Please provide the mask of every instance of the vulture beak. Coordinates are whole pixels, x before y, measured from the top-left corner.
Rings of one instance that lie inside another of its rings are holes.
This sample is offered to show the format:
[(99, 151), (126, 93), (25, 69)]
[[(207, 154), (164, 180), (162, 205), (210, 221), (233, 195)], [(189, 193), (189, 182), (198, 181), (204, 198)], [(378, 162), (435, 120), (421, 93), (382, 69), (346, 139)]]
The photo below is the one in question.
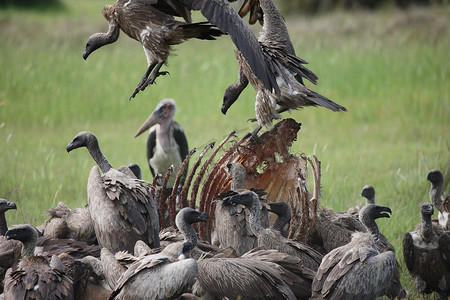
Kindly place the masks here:
[(82, 56), (85, 61), (88, 57), (89, 55), (89, 53), (86, 49), (83, 51), (83, 55)]
[(73, 141), (72, 141), (67, 145), (66, 150), (68, 153), (75, 148), (74, 145)]
[(378, 218), (384, 217), (389, 218), (390, 218), (390, 215), (388, 213), (392, 214), (392, 212), (390, 208), (389, 207), (385, 207), (381, 206), (378, 209)]
[(10, 201), (7, 203), (7, 205), (9, 208), (10, 209), (17, 209), (17, 207), (15, 203)]
[(139, 136), (140, 135), (147, 130), (153, 126), (159, 123), (161, 119), (158, 113), (154, 112), (148, 117), (148, 118), (137, 132), (136, 131), (135, 137)]
[(199, 221), (204, 222), (206, 222), (209, 218), (209, 217), (206, 213), (202, 212), (203, 213), (200, 213), (198, 217)]

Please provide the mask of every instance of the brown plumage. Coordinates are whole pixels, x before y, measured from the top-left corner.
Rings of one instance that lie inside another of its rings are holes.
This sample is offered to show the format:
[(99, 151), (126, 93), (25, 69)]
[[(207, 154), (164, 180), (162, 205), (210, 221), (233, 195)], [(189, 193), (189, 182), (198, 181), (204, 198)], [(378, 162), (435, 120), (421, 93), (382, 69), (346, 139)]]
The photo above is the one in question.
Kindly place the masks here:
[(48, 210), (44, 215), (51, 216), (41, 227), (38, 228), (44, 236), (49, 236), (54, 238), (63, 239), (69, 238), (87, 242), (88, 244), (92, 244), (96, 243), (96, 239), (93, 222), (89, 212), (89, 209), (87, 205), (73, 210), (66, 206), (63, 202), (59, 202), (57, 206)]
[[(95, 166), (91, 169), (88, 181), (88, 205), (94, 225), (96, 236), (100, 247), (105, 247), (114, 253), (121, 250), (125, 250), (131, 253), (137, 240), (142, 240), (152, 247), (159, 248), (159, 222), (156, 204), (151, 195), (149, 183), (132, 177), (112, 168), (100, 149), (97, 138), (91, 132), (80, 132), (67, 146), (68, 152), (80, 147), (86, 147), (93, 158), (97, 163), (99, 167)], [(101, 169), (103, 175), (99, 174)]]
[(74, 294), (72, 282), (69, 277), (65, 275), (61, 262), (58, 256), (54, 255), (49, 262), (46, 257), (40, 256), (35, 256), (34, 252), (39, 233), (33, 226), (27, 224), (21, 225), (9, 230), (6, 234), (7, 238), (18, 240), (23, 243), (22, 257), (16, 269), (9, 269), (6, 275), (4, 295), (6, 299), (74, 299)]
[(384, 295), (389, 287), (394, 272), (395, 260), (395, 253), (391, 251), (380, 253), (376, 244), (379, 235), (379, 231), (375, 219), (382, 217), (390, 217), (386, 212), (391, 212), (390, 208), (369, 204), (364, 207), (360, 212), (360, 217), (361, 221), (367, 228), (369, 232), (365, 233), (357, 232), (353, 234), (351, 242), (346, 245), (336, 248), (324, 256), (313, 282), (312, 287), (312, 297), (309, 299), (374, 299), (378, 296)]
[(417, 225), (415, 230), (404, 235), (402, 244), (403, 248), (403, 254), (407, 268), (414, 279), (418, 290), (422, 294), (428, 294), (434, 291), (440, 294), (441, 299), (447, 299), (450, 294), (450, 236), (448, 232), (444, 232), (440, 226), (432, 222), (432, 216), (434, 211), (432, 203), (424, 203), (421, 208), (421, 217), (422, 221)]
[[(307, 106), (320, 106), (325, 107), (333, 111), (346, 111), (346, 108), (335, 103), (329, 99), (306, 87), (303, 83), (303, 77), (315, 84), (318, 78), (313, 72), (302, 65), (308, 62), (296, 56), (295, 51), (290, 39), (286, 26), (282, 17), (271, 0), (260, 0), (260, 5), (264, 14), (263, 20), (263, 29), (259, 39), (259, 44), (262, 49), (265, 59), (271, 67), (272, 72), (276, 79), (278, 90), (272, 90), (267, 87), (253, 71), (250, 67), (247, 58), (237, 49), (236, 56), (239, 63), (239, 78), (237, 82), (229, 86), (225, 92), (223, 100), (222, 111), (225, 115), (229, 108), (238, 98), (241, 92), (245, 89), (249, 82), (257, 92), (255, 106), (256, 118), (260, 127), (270, 125), (273, 119), (280, 119), (279, 112), (294, 109), (298, 109)], [(276, 109), (278, 104), (279, 110)]]
[[(144, 90), (148, 85), (153, 83), (158, 76), (167, 74), (169, 72), (161, 72), (160, 68), (166, 63), (173, 46), (181, 43), (191, 38), (212, 40), (219, 36), (223, 33), (207, 22), (191, 23), (190, 10), (180, 1), (161, 0), (157, 1), (137, 0), (132, 1), (122, 0), (118, 0), (112, 5), (108, 5), (104, 7), (103, 14), (109, 23), (109, 29), (107, 33), (96, 33), (89, 38), (82, 57), (86, 59), (93, 51), (107, 44), (113, 43), (118, 39), (120, 30), (143, 45), (145, 54), (147, 58), (148, 68), (132, 95), (131, 99), (140, 91)], [(174, 15), (184, 17), (187, 22), (184, 22), (175, 20)]]
[(259, 210), (260, 212), (258, 195), (252, 191), (248, 190), (245, 190), (231, 197), (228, 202), (231, 204), (243, 204), (249, 211), (249, 220), (250, 228), (257, 238), (258, 247), (265, 250), (274, 249), (284, 253), (298, 257), (302, 259), (303, 266), (315, 271), (319, 266), (322, 258), (321, 254), (308, 245), (303, 243), (285, 238), (277, 231), (268, 228), (264, 228), (261, 224)]
[(197, 262), (193, 259), (187, 257), (189, 253), (197, 244), (197, 234), (190, 224), (207, 221), (208, 217), (205, 213), (199, 212), (191, 208), (183, 208), (178, 213), (176, 219), (176, 224), (178, 228), (183, 234), (185, 238), (184, 242), (173, 243), (164, 248), (161, 253), (145, 256), (133, 263), (122, 275), (119, 279), (113, 292), (109, 299), (175, 299), (185, 292), (191, 287), (198, 272)]
[(437, 169), (434, 169), (429, 171), (427, 175), (427, 180), (431, 182), (431, 185), (429, 193), (430, 200), (434, 206), (438, 209), (438, 221), (441, 226), (446, 230), (450, 230), (450, 194), (443, 196), (444, 184), (444, 177), (441, 171)]
[[(230, 205), (229, 200), (232, 196), (243, 191), (246, 174), (245, 168), (239, 163), (233, 163), (228, 166), (231, 176), (231, 190), (221, 194), (216, 197), (214, 233), (213, 232), (212, 243), (217, 245), (221, 248), (231, 247), (235, 252), (238, 257), (257, 246), (257, 238), (250, 229), (249, 218), (249, 211), (245, 210), (245, 206), (240, 204), (234, 205)], [(259, 194), (260, 208), (260, 219), (263, 227), (268, 227), (269, 225), (267, 206), (262, 197), (266, 194), (261, 190), (254, 190)]]

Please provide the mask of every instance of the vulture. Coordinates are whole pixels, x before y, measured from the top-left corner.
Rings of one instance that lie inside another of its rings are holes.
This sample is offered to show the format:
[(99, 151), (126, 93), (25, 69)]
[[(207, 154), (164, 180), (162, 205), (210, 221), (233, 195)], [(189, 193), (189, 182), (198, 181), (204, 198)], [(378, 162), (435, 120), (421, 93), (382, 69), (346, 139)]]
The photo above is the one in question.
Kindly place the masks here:
[[(295, 51), (290, 39), (286, 26), (282, 17), (271, 0), (259, 0), (263, 13), (263, 29), (258, 41), (265, 59), (271, 67), (272, 72), (276, 79), (277, 89), (268, 89), (259, 76), (254, 71), (249, 61), (238, 48), (235, 53), (239, 64), (238, 81), (229, 86), (225, 91), (221, 111), (225, 114), (233, 103), (237, 100), (240, 94), (247, 86), (249, 82), (257, 92), (255, 105), (256, 119), (258, 123), (258, 131), (261, 127), (270, 125), (274, 119), (281, 118), (279, 113), (288, 110), (302, 108), (306, 106), (322, 106), (334, 111), (347, 111), (346, 108), (315, 92), (303, 84), (303, 77), (316, 85), (318, 77), (303, 65), (309, 63), (295, 55)], [(203, 2), (212, 2), (207, 0)]]
[(190, 251), (197, 245), (197, 235), (195, 231), (192, 227), (192, 223), (208, 221), (208, 214), (187, 207), (180, 210), (176, 217), (176, 224), (179, 230), (183, 233), (185, 240), (181, 242), (170, 244), (159, 253), (145, 256), (133, 263), (122, 275), (119, 279), (112, 294), (109, 299), (175, 299), (185, 292), (190, 289), (198, 273), (197, 261), (191, 258), (187, 258)]
[(421, 208), (421, 223), (416, 226), (415, 230), (404, 235), (402, 244), (405, 263), (411, 275), (415, 280), (418, 291), (422, 294), (428, 294), (434, 291), (438, 293), (442, 299), (447, 299), (450, 295), (450, 234), (442, 230), (441, 226), (432, 222), (432, 216), (434, 211), (432, 203), (424, 203)]
[(368, 232), (357, 232), (353, 233), (351, 241), (345, 245), (334, 249), (324, 256), (316, 275), (312, 284), (312, 295), (310, 299), (376, 299), (376, 297), (384, 295), (390, 286), (395, 266), (395, 254), (392, 250), (380, 253), (376, 243), (379, 235), (379, 230), (375, 220), (378, 218), (385, 217), (389, 218), (390, 208), (371, 204), (367, 204), (360, 210), (359, 217), (361, 221), (367, 229)]
[[(245, 210), (245, 206), (240, 204), (232, 205), (229, 202), (230, 197), (245, 189), (243, 188), (246, 175), (246, 171), (243, 165), (239, 163), (232, 163), (227, 166), (231, 174), (231, 190), (218, 195), (215, 201), (215, 223), (212, 243), (221, 248), (231, 247), (235, 252), (238, 257), (257, 246), (257, 238), (250, 228), (249, 212)], [(265, 228), (269, 226), (267, 206), (263, 201), (260, 205), (260, 221)], [(262, 190), (255, 190), (259, 196), (257, 201), (262, 201), (265, 194)]]
[[(103, 8), (103, 15), (109, 23), (109, 28), (107, 33), (96, 33), (90, 36), (87, 42), (82, 58), (87, 59), (92, 52), (105, 45), (113, 43), (118, 39), (121, 30), (132, 39), (134, 39), (142, 44), (147, 59), (148, 67), (141, 80), (130, 98), (133, 98), (139, 91), (143, 91), (148, 85), (153, 84), (157, 76), (169, 73), (165, 71), (160, 71), (161, 67), (166, 63), (173, 46), (192, 38), (208, 40), (213, 40), (223, 33), (208, 22), (191, 23), (190, 9), (181, 1), (161, 0), (152, 1), (144, 0), (118, 0), (112, 5), (108, 5)], [(175, 20), (174, 16), (180, 16), (184, 18), (186, 22)]]
[(438, 209), (438, 222), (446, 231), (450, 230), (450, 220), (449, 216), (450, 212), (450, 193), (443, 198), (441, 198), (443, 192), (444, 186), (444, 177), (441, 171), (437, 169), (432, 169), (427, 175), (427, 180), (431, 182), (431, 185), (429, 193), (430, 200), (433, 205)]
[(97, 243), (94, 229), (94, 225), (87, 205), (73, 210), (66, 206), (63, 202), (59, 202), (57, 207), (49, 209), (44, 215), (51, 216), (41, 227), (38, 228), (44, 236), (49, 236), (58, 239), (66, 239), (68, 238), (83, 241), (89, 244)]
[[(186, 136), (180, 125), (173, 119), (176, 109), (176, 102), (172, 99), (164, 99), (158, 103), (155, 109), (138, 131), (135, 136), (136, 137), (140, 135), (145, 131), (150, 128), (147, 140), (147, 159), (153, 178), (158, 174), (164, 174), (172, 164), (177, 171), (189, 152), (188, 144)], [(173, 172), (167, 184), (170, 188), (174, 183), (177, 172)], [(188, 168), (186, 167), (180, 182), (182, 186), (187, 175)]]
[(98, 243), (101, 248), (105, 247), (113, 253), (123, 250), (132, 253), (136, 240), (142, 240), (155, 249), (159, 247), (159, 219), (156, 204), (151, 195), (149, 184), (136, 178), (130, 169), (121, 167), (121, 169), (128, 169), (129, 175), (113, 168), (101, 151), (96, 136), (89, 132), (80, 132), (67, 146), (66, 150), (69, 152), (77, 148), (86, 147), (94, 160), (99, 165), (93, 167), (90, 172), (87, 189), (88, 195), (88, 205)]
[(291, 208), (288, 203), (284, 202), (277, 202), (273, 203), (269, 203), (269, 212), (271, 212), (277, 215), (276, 221), (272, 224), (271, 228), (274, 230), (278, 231), (285, 237), (287, 237), (291, 218)]
[(3, 290), (3, 282), (7, 269), (14, 265), (20, 257), (20, 253), (22, 247), (20, 242), (15, 240), (8, 240), (4, 235), (8, 230), (5, 212), (11, 209), (17, 209), (16, 205), (15, 203), (2, 198), (0, 198), (0, 295)]
[(8, 239), (12, 239), (20, 241), (23, 245), (22, 252), (22, 257), (18, 265), (14, 270), (11, 267), (7, 272), (5, 282), (4, 295), (5, 299), (74, 299), (74, 292), (72, 282), (68, 276), (64, 273), (62, 263), (58, 256), (53, 255), (50, 261), (45, 257), (33, 255), (34, 253), (39, 233), (37, 229), (29, 224), (25, 224), (16, 227), (7, 231), (5, 235)]
[(285, 238), (277, 231), (262, 226), (260, 218), (260, 203), (258, 195), (254, 192), (249, 190), (245, 190), (230, 197), (228, 201), (230, 205), (237, 204), (241, 204), (245, 206), (245, 209), (249, 210), (249, 219), (250, 229), (257, 238), (257, 244), (260, 249), (274, 249), (287, 254), (301, 258), (303, 266), (315, 271), (319, 266), (322, 259), (322, 255), (307, 244)]

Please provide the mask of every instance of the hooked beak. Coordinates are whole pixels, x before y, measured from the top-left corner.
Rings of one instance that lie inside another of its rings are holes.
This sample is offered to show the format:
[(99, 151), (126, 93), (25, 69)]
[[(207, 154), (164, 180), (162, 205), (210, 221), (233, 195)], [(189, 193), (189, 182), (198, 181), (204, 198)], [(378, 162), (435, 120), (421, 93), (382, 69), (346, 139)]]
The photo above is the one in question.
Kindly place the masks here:
[(139, 136), (140, 135), (147, 130), (153, 126), (159, 123), (160, 119), (158, 115), (155, 112), (151, 114), (138, 131), (136, 132), (135, 137)]
[(388, 207), (379, 207), (379, 215), (378, 213), (379, 218), (383, 217), (390, 218), (390, 215), (388, 213), (392, 214), (392, 212), (390, 208)]
[(11, 209), (17, 209), (17, 207), (15, 203), (10, 201), (7, 203), (7, 204), (10, 210)]
[(199, 221), (204, 222), (206, 222), (209, 218), (208, 214), (207, 214), (203, 212), (198, 216)]

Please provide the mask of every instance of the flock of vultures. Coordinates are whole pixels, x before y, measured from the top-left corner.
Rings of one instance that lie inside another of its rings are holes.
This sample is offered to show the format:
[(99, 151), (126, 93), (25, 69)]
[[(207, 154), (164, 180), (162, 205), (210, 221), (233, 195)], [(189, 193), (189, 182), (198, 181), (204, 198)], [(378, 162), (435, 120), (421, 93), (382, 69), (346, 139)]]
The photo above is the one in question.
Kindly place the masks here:
[[(140, 167), (134, 163), (115, 169), (102, 153), (96, 135), (81, 131), (67, 146), (67, 153), (84, 146), (97, 164), (91, 169), (87, 183), (88, 205), (72, 210), (62, 202), (45, 213), (49, 220), (37, 227), (27, 224), (7, 227), (7, 210), (18, 209), (12, 201), (0, 200), (0, 299), (373, 299), (377, 297), (406, 298), (407, 293), (401, 284), (399, 265), (394, 247), (379, 230), (375, 220), (390, 217), (391, 208), (375, 204), (375, 188), (369, 185), (363, 187), (361, 194), (367, 203), (349, 208), (347, 212), (337, 212), (325, 207), (318, 210), (320, 183), (320, 164), (318, 160), (290, 154), (289, 150), (301, 125), (292, 119), (285, 119), (270, 127), (274, 119), (281, 119), (280, 113), (306, 106), (321, 106), (334, 111), (347, 111), (344, 107), (306, 87), (303, 80), (316, 84), (318, 77), (303, 65), (308, 63), (296, 55), (283, 19), (271, 0), (245, 0), (240, 10), (236, 10), (225, 0), (118, 0), (112, 5), (105, 6), (103, 13), (109, 24), (108, 33), (97, 33), (89, 37), (83, 56), (85, 60), (94, 50), (118, 40), (120, 30), (143, 45), (149, 67), (130, 97), (135, 96), (168, 72), (160, 70), (167, 61), (172, 46), (193, 38), (211, 40), (227, 34), (235, 44), (239, 70), (238, 81), (230, 85), (224, 93), (222, 113), (226, 113), (250, 82), (257, 93), (255, 104), (257, 128), (240, 139), (232, 132), (216, 147), (214, 142), (203, 148), (195, 162), (189, 162), (196, 149), (190, 150), (182, 128), (173, 118), (176, 106), (172, 99), (163, 99), (137, 132), (137, 136), (148, 130), (147, 157), (154, 182), (143, 181)], [(424, 203), (417, 213), (417, 226), (403, 236), (403, 256), (410, 274), (415, 280), (417, 291), (422, 294), (437, 292), (443, 300), (450, 296), (450, 197), (443, 197), (444, 177), (440, 170), (431, 170), (426, 179), (431, 182), (430, 203)], [(314, 180), (313, 193), (308, 191), (305, 178), (307, 166), (311, 167)], [(192, 23), (191, 10), (200, 10), (206, 21)], [(250, 29), (256, 21), (263, 25), (258, 39)], [(434, 208), (438, 210), (438, 219), (433, 219)], [(241, 18), (249, 13), (248, 24)], [(263, 126), (271, 128), (258, 135)]]

